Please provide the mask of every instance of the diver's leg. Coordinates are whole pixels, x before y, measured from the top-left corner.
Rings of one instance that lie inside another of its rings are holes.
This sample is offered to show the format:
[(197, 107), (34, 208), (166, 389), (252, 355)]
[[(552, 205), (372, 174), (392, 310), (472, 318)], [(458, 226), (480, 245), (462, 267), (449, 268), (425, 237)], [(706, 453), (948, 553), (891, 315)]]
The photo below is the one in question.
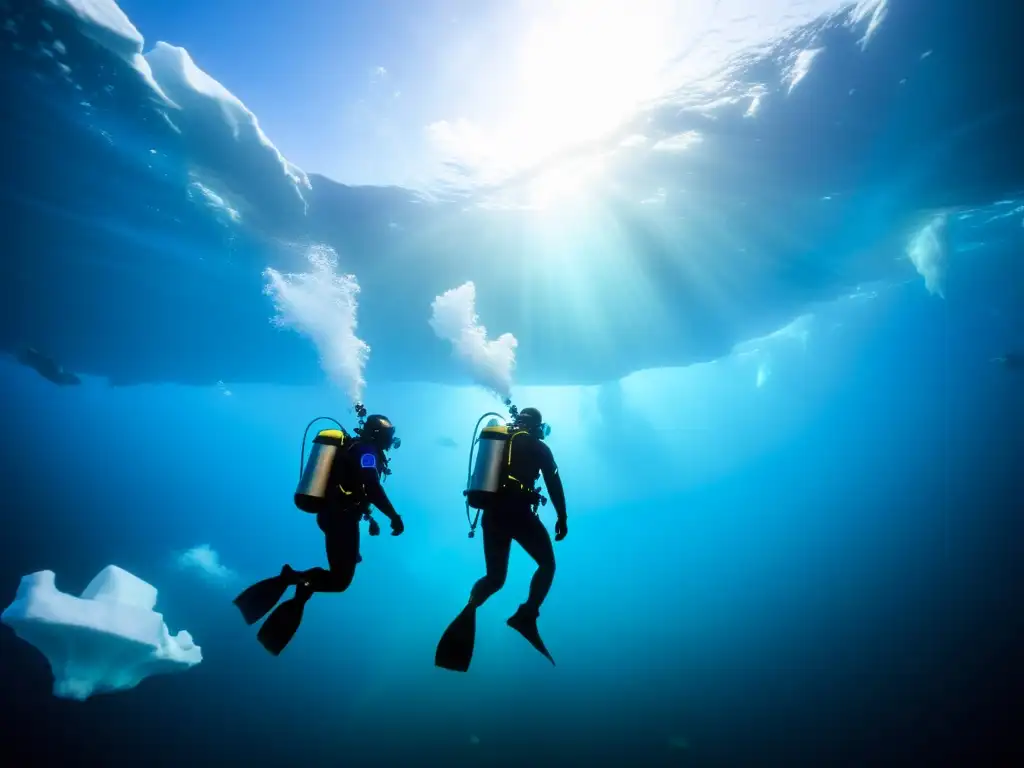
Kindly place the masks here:
[(501, 522), (492, 511), (484, 511), (482, 523), (483, 537), (487, 574), (475, 583), (468, 602), (443, 633), (435, 653), (435, 665), (440, 668), (461, 672), (468, 671), (474, 651), (477, 608), (502, 587), (506, 577), (511, 544), (511, 539)]
[(353, 579), (359, 556), (360, 539), (359, 516), (348, 515), (343, 519), (334, 520), (329, 524), (322, 526), (325, 536), (326, 551), (329, 569), (317, 567), (296, 574), (311, 592), (337, 593), (346, 591)]
[(340, 525), (325, 536), (326, 551), (331, 578), (331, 589), (319, 591), (344, 592), (351, 585), (357, 565), (360, 560), (360, 541), (359, 516), (355, 516), (352, 520), (346, 520), (344, 525)]
[(532, 646), (554, 664), (554, 660), (545, 645), (538, 630), (537, 623), (540, 607), (548, 593), (554, 577), (555, 567), (553, 548), (549, 534), (543, 524), (530, 508), (524, 508), (511, 515), (511, 530), (514, 538), (535, 561), (538, 567), (531, 581), (529, 597), (507, 621), (508, 626), (520, 633)]
[(528, 599), (524, 606), (537, 614), (541, 605), (547, 596), (552, 584), (555, 572), (555, 558), (551, 539), (549, 534), (539, 517), (530, 510), (525, 510), (516, 514), (513, 535), (516, 540), (537, 564), (537, 569), (531, 581)]
[(486, 510), (483, 514), (482, 522), (483, 540), (486, 568), (486, 575), (477, 581), (471, 591), (470, 604), (476, 607), (481, 605), (504, 585), (510, 557), (511, 539), (500, 510)]
[(258, 633), (257, 638), (272, 655), (279, 655), (294, 636), (302, 621), (305, 605), (315, 592), (344, 592), (352, 582), (359, 553), (359, 516), (344, 516), (333, 520), (330, 525), (323, 526), (330, 569), (313, 568), (303, 572), (293, 572), (293, 578), (298, 581), (294, 596), (281, 604), (271, 613)]

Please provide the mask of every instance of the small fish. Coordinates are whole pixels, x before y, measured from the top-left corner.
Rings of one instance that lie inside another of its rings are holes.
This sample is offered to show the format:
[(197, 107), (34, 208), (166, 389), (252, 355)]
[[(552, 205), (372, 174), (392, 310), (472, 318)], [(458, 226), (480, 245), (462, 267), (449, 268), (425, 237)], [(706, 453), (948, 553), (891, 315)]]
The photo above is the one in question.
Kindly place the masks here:
[(1001, 364), (1006, 370), (1017, 371), (1024, 370), (1024, 353), (1010, 352), (1002, 356), (994, 358), (990, 361)]
[(453, 438), (445, 436), (441, 436), (436, 439), (436, 444), (441, 447), (447, 448), (454, 449), (458, 447), (456, 442)]

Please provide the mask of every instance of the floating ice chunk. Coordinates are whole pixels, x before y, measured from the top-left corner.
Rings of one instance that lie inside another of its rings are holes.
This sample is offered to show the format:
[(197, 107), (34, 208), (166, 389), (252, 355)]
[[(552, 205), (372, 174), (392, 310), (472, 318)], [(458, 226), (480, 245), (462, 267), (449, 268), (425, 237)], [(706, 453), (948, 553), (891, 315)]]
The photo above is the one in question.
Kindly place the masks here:
[(157, 595), (156, 588), (121, 568), (111, 565), (103, 569), (78, 597), (61, 592), (55, 586), (55, 572), (44, 570), (23, 577), (14, 600), (0, 616), (0, 621), (10, 626), (18, 636), (38, 649), (49, 661), (54, 677), (53, 693), (56, 697), (84, 700), (93, 694), (131, 689), (152, 675), (186, 670), (202, 661), (201, 650), (185, 630), (172, 637), (161, 614), (154, 611)]

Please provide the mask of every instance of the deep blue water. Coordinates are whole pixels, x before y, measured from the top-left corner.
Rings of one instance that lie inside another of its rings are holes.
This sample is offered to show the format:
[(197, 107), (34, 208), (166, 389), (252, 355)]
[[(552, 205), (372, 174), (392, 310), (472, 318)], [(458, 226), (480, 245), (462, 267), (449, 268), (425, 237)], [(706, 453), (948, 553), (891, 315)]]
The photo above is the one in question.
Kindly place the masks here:
[[(484, 212), (453, 225), (454, 212), (488, 191), (461, 189), (434, 203), (397, 188), (347, 187), (315, 175), (299, 202), (238, 157), (216, 170), (249, 207), (241, 223), (188, 196), (187, 162), (226, 156), (225, 145), (200, 118), (172, 137), (128, 76), (43, 3), (3, 4), (20, 31), (3, 39), (3, 128), (11, 162), (0, 174), (6, 238), (0, 338), (8, 351), (32, 342), (84, 376), (80, 387), (57, 387), (6, 355), (0, 359), (0, 415), (3, 419), (0, 590), (7, 605), (22, 574), (52, 568), (59, 588), (77, 594), (102, 567), (113, 562), (160, 588), (158, 605), (172, 631), (188, 629), (205, 656), (196, 668), (81, 703), (52, 698), (46, 660), (6, 628), (0, 630), (5, 747), (16, 765), (999, 765), (1021, 760), (1021, 645), (1024, 376), (991, 361), (1024, 345), (1020, 147), (1011, 142), (1020, 115), (1012, 8), (998, 4), (892, 2), (872, 49), (841, 25), (820, 23), (805, 34), (844, 37), (824, 73), (860, 78), (875, 97), (857, 109), (838, 99), (850, 89), (823, 75), (797, 105), (766, 108), (764, 130), (724, 113), (692, 168), (647, 159), (620, 170), (619, 180), (690, 178), (689, 196), (652, 215), (622, 203), (615, 228), (592, 227), (587, 210), (553, 233), (520, 212)], [(408, 530), (402, 537), (363, 538), (363, 561), (347, 594), (315, 596), (298, 636), (279, 659), (266, 655), (229, 601), (240, 588), (279, 569), (323, 564), (321, 532), (291, 505), (302, 427), (321, 413), (353, 423), (344, 383), (323, 373), (310, 335), (274, 328), (263, 268), (302, 270), (310, 243), (330, 244), (361, 285), (358, 334), (370, 342), (365, 402), (393, 419), (403, 440), (386, 487)], [(490, 329), (518, 336), (514, 401), (543, 410), (567, 491), (570, 536), (556, 546), (557, 578), (539, 621), (558, 666), (553, 669), (503, 624), (525, 595), (532, 564), (515, 549), (506, 587), (481, 610), (473, 669), (463, 676), (433, 668), (433, 646), (484, 568), (479, 539), (468, 540), (461, 496), (471, 429), (479, 414), (498, 405), (429, 329), (430, 298), (470, 278), (477, 283), (478, 312)], [(539, 240), (588, 255), (563, 267), (588, 290), (564, 295), (565, 282), (517, 293), (494, 254), (529, 253)], [(24, 50), (40, 16), (57, 32), (98, 110), (85, 116)], [(942, 268), (942, 291), (929, 291), (904, 248), (937, 215), (945, 222), (929, 257)], [(709, 224), (687, 241), (671, 221), (695, 200), (714, 210), (730, 240)], [(942, 67), (905, 102), (881, 86), (922, 60)], [(205, 543), (229, 571), (216, 576), (179, 566), (180, 554)], [(645, 302), (626, 302), (630, 274), (658, 287)], [(423, 248), (416, 265), (400, 261), (413, 247), (384, 240), (398, 231)], [(754, 154), (744, 130), (757, 130), (772, 150)], [(826, 132), (830, 109), (844, 114), (848, 129)], [(695, 126), (676, 109), (666, 136)], [(762, 163), (722, 165), (730, 150)], [(156, 147), (157, 170), (138, 159)], [(583, 302), (590, 313), (558, 314)]]

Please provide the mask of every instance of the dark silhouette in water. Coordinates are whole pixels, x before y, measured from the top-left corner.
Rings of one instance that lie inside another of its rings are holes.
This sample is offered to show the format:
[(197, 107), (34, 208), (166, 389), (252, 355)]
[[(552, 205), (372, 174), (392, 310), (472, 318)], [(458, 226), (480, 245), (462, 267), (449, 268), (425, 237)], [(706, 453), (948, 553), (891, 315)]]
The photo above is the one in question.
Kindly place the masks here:
[[(328, 487), (336, 490), (329, 500), (329, 508), (317, 514), (317, 522), (324, 535), (329, 569), (318, 567), (299, 572), (286, 563), (278, 575), (261, 581), (244, 590), (234, 601), (248, 625), (257, 622), (280, 601), (288, 587), (295, 586), (295, 595), (275, 609), (258, 632), (258, 639), (271, 655), (279, 655), (295, 634), (301, 622), (306, 602), (317, 592), (344, 592), (352, 582), (357, 564), (361, 561), (359, 522), (373, 504), (390, 519), (393, 536), (400, 535), (404, 530), (402, 519), (395, 511), (379, 480), (386, 469), (385, 453), (395, 443), (394, 427), (382, 416), (370, 416), (358, 433), (358, 437), (345, 447), (341, 459), (334, 462)], [(380, 529), (371, 519), (370, 534), (377, 535)]]
[(66, 386), (81, 385), (81, 379), (73, 373), (64, 369), (59, 363), (30, 346), (18, 351), (17, 360), (26, 366), (31, 368), (48, 380), (60, 386)]
[(1006, 369), (1012, 371), (1024, 371), (1024, 353), (1016, 352), (1009, 352), (1004, 355), (993, 359), (992, 361), (1000, 364)]
[(454, 671), (468, 672), (475, 644), (476, 609), (505, 584), (512, 540), (517, 541), (539, 566), (532, 579), (528, 598), (506, 622), (554, 664), (553, 659), (543, 643), (537, 625), (540, 607), (549, 592), (555, 572), (555, 559), (550, 536), (535, 512), (541, 497), (534, 487), (542, 474), (557, 514), (556, 541), (561, 541), (567, 534), (566, 507), (563, 487), (553, 455), (543, 440), (541, 413), (533, 408), (523, 408), (512, 427), (518, 431), (509, 442), (509, 458), (502, 485), (505, 490), (493, 507), (484, 510), (481, 522), (487, 573), (472, 588), (469, 602), (443, 634), (435, 653), (435, 666)]

